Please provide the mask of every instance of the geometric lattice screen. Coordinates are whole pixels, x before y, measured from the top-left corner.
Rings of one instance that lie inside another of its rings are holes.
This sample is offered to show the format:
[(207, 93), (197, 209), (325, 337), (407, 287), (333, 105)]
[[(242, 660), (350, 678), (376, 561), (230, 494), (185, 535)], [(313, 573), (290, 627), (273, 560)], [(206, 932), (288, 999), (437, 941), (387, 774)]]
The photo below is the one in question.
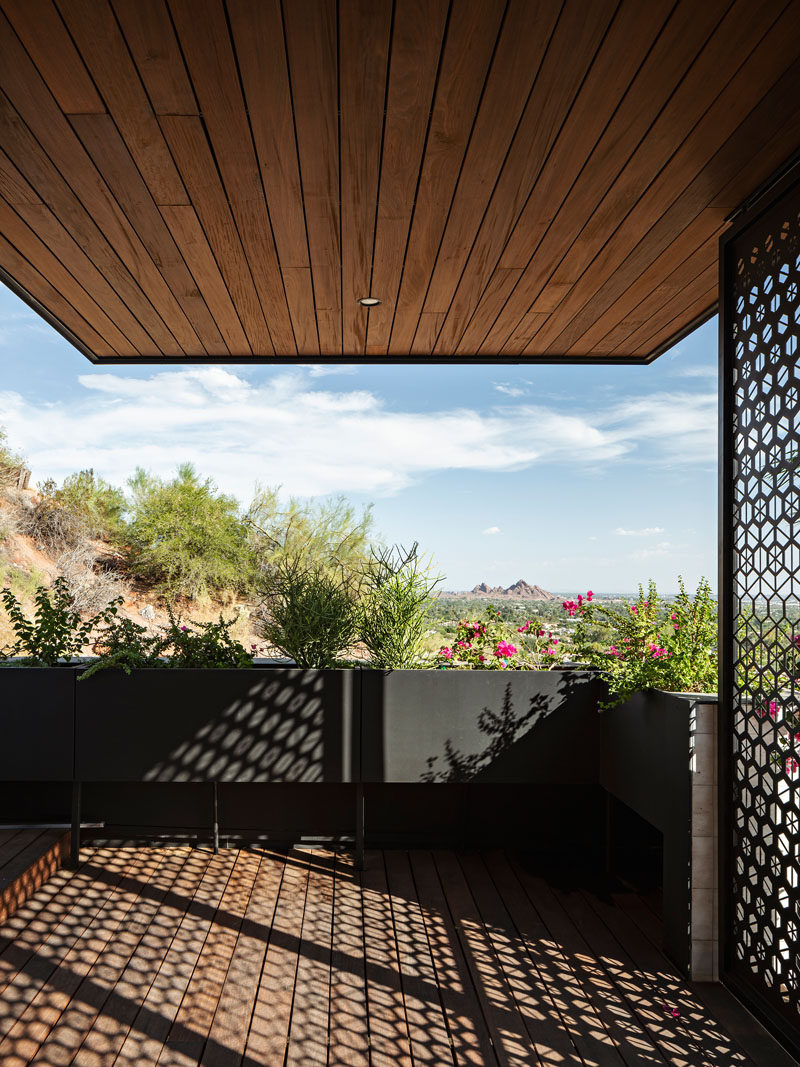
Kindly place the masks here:
[(796, 188), (729, 242), (723, 254), (725, 305), (723, 327), (730, 424), (722, 428), (730, 437), (727, 548), (730, 560), (728, 622), (732, 647), (730, 666), (732, 747), (728, 750), (730, 795), (729, 826), (728, 968), (794, 1029), (800, 1024), (800, 690), (800, 358), (800, 198)]

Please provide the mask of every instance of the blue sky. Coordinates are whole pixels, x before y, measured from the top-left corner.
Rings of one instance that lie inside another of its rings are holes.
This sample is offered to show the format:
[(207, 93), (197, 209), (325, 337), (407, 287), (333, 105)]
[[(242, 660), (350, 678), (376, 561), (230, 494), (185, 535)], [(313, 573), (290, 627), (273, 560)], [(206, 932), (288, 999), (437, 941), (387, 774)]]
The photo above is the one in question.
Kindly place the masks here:
[(342, 367), (188, 366), (95, 368), (0, 284), (0, 418), (13, 446), (27, 454), (35, 481), (89, 467), (119, 485), (140, 465), (166, 477), (185, 459), (247, 503), (257, 482), (303, 497), (342, 493), (359, 506), (373, 502), (377, 528), (385, 542), (418, 543), (435, 559), (449, 589), (469, 588), (481, 580), (507, 586), (521, 577), (557, 592), (628, 592), (652, 576), (664, 593), (676, 590), (678, 573), (693, 587), (702, 574), (716, 584), (716, 320), (712, 320), (650, 366)]

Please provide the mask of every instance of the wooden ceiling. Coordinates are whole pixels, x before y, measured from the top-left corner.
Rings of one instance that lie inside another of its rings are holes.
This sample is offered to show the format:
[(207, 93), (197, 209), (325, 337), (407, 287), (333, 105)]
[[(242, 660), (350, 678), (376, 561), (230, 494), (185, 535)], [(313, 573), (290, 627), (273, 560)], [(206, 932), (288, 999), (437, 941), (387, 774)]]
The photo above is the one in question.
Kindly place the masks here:
[[(730, 0), (282, 0), (0, 0), (0, 275), (94, 361), (346, 359), (432, 361), (648, 360), (716, 308), (718, 239), (730, 214), (800, 147), (800, 1)], [(357, 300), (372, 293), (382, 304), (368, 311)]]

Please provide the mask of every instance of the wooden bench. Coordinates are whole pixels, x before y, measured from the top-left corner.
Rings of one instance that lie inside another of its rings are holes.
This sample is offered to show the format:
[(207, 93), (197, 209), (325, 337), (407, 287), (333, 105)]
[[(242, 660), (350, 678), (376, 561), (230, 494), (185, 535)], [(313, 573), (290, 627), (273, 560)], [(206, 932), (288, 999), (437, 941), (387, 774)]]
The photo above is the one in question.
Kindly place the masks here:
[(0, 923), (5, 922), (62, 864), (69, 854), (70, 833), (60, 829), (25, 828), (19, 829), (0, 829)]

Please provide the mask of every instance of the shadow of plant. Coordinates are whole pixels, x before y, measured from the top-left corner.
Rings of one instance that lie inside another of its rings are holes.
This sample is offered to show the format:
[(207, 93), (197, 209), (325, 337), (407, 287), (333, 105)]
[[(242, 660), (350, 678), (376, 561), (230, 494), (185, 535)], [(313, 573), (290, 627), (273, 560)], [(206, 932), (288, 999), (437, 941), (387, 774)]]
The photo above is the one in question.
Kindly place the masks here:
[(483, 770), (488, 767), (514, 744), (525, 730), (552, 709), (547, 699), (542, 695), (538, 694), (530, 698), (528, 710), (521, 714), (515, 714), (512, 696), (512, 687), (510, 681), (505, 688), (501, 711), (497, 713), (485, 706), (478, 717), (478, 728), (488, 739), (488, 745), (480, 752), (467, 754), (456, 748), (450, 738), (445, 739), (443, 760), (447, 767), (436, 768), (439, 756), (428, 757), (426, 761), (428, 769), (421, 777), (422, 782), (465, 782), (473, 779)]

